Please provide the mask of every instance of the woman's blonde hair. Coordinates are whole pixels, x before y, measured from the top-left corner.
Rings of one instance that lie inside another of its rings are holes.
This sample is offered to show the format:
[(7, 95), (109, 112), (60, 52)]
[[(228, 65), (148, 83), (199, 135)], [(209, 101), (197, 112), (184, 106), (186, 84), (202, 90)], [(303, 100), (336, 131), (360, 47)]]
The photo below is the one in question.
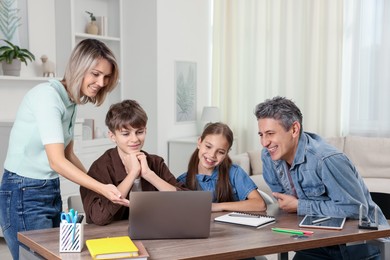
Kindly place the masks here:
[[(117, 86), (119, 77), (119, 71), (115, 56), (109, 48), (101, 41), (94, 39), (85, 39), (77, 44), (77, 45), (72, 52), (65, 70), (64, 79), (67, 91), (72, 101), (78, 104), (84, 104), (90, 102), (98, 106), (100, 106), (104, 101), (108, 93), (112, 91)], [(112, 72), (108, 84), (98, 92), (96, 96), (92, 97), (85, 96), (81, 96), (81, 88), (85, 74), (95, 67), (97, 62), (102, 59), (107, 60), (112, 66)]]

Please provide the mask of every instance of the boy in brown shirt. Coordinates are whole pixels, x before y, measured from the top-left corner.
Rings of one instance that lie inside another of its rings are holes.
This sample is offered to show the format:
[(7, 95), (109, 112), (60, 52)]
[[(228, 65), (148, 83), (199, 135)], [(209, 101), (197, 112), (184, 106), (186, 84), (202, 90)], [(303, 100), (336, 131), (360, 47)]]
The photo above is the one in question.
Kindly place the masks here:
[[(123, 197), (129, 198), (130, 191), (174, 191), (184, 189), (176, 180), (174, 175), (170, 171), (162, 158), (156, 155), (149, 154), (142, 150), (145, 141), (146, 133), (146, 126), (148, 118), (146, 113), (136, 101), (132, 100), (126, 100), (112, 105), (107, 113), (105, 122), (109, 130), (109, 138), (118, 146), (108, 150), (92, 164), (87, 174), (101, 182), (107, 184), (109, 183), (117, 186)], [(111, 202), (103, 196), (81, 186), (80, 191), (86, 215), (86, 219), (87, 223), (93, 223), (99, 225), (105, 225), (117, 220), (128, 219), (129, 208)]]

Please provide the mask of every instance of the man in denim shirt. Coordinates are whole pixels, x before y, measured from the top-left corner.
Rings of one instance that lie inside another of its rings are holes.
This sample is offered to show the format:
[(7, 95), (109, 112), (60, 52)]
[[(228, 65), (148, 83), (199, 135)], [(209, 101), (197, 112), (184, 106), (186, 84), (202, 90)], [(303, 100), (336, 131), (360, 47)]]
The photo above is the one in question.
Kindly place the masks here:
[[(325, 142), (320, 136), (302, 131), (302, 113), (292, 101), (282, 97), (274, 97), (256, 106), (255, 113), (258, 123), (259, 134), (263, 148), (262, 154), (263, 170), (264, 179), (271, 189), (282, 210), (300, 215), (318, 215), (353, 218), (351, 219), (359, 219), (359, 208), (362, 204), (369, 220), (375, 222), (374, 211), (376, 205), (372, 200), (369, 192), (361, 177), (352, 163), (344, 154)], [(297, 251), (293, 259), (380, 259), (380, 252), (378, 248), (368, 244), (360, 244), (351, 246), (342, 245)], [(388, 225), (386, 219), (378, 206), (378, 221), (380, 225)]]

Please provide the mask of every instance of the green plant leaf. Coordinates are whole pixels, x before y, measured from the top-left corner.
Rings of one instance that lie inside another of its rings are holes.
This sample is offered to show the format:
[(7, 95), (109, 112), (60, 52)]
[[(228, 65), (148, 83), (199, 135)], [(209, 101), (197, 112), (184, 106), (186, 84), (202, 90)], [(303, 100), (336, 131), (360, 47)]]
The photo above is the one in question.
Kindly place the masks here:
[(4, 41), (7, 45), (1, 46), (0, 49), (0, 61), (4, 61), (11, 64), (13, 59), (18, 59), (22, 62), (24, 62), (27, 66), (27, 60), (31, 61), (35, 60), (35, 56), (28, 50), (24, 48), (20, 48), (19, 46), (15, 45), (9, 41), (4, 39), (0, 39), (0, 40)]

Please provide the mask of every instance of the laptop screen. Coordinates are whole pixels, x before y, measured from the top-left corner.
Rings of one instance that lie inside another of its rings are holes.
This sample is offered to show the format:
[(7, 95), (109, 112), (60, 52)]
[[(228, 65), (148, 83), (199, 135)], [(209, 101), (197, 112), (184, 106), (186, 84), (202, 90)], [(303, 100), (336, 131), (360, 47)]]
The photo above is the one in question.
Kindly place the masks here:
[(130, 202), (129, 209), (129, 236), (133, 239), (156, 239), (179, 238), (204, 238), (209, 237), (210, 232), (212, 193), (205, 191), (144, 191), (140, 192), (131, 192), (129, 198)]

